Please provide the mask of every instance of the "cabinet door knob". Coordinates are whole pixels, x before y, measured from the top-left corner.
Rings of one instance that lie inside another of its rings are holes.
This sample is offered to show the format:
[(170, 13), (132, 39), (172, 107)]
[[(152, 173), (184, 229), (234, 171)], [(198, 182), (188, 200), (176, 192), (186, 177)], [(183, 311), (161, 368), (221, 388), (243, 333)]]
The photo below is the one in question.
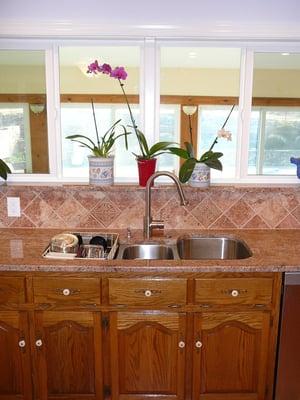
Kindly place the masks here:
[(18, 344), (20, 348), (24, 348), (26, 345), (26, 344), (25, 340), (20, 340), (18, 343)]
[(178, 344), (179, 348), (184, 348), (185, 346), (185, 342), (184, 341), (180, 341)]
[(195, 346), (197, 348), (201, 348), (203, 345), (201, 341), (196, 341)]
[(231, 295), (234, 297), (237, 297), (239, 295), (239, 291), (234, 289), (234, 290), (231, 291)]
[(151, 297), (152, 295), (152, 291), (150, 290), (145, 290), (144, 295), (147, 297)]
[(41, 347), (42, 345), (43, 344), (41, 339), (38, 339), (38, 341), (37, 339), (35, 343), (37, 347)]
[(71, 292), (70, 289), (66, 288), (64, 290), (63, 288), (62, 294), (65, 296), (69, 296)]

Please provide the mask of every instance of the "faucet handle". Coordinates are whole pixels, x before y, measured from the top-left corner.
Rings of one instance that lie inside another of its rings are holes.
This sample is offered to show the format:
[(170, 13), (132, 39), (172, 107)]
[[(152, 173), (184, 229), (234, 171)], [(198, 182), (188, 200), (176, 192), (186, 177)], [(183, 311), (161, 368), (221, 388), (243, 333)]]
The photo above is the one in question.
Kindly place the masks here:
[(164, 229), (164, 222), (161, 220), (152, 220), (150, 224), (151, 229)]

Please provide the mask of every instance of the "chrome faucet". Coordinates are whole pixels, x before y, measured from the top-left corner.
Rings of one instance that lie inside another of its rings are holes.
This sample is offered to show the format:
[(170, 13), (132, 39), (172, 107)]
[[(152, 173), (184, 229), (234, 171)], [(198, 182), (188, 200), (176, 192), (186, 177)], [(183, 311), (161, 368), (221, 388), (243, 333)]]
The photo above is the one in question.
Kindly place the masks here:
[(157, 177), (162, 176), (166, 176), (172, 179), (176, 185), (178, 193), (180, 197), (181, 201), (181, 205), (184, 206), (188, 204), (183, 192), (182, 187), (177, 177), (173, 174), (167, 171), (161, 171), (155, 173), (151, 175), (147, 182), (146, 186), (145, 197), (145, 205), (144, 228), (144, 235), (145, 239), (150, 239), (152, 233), (152, 229), (155, 228), (160, 229), (164, 229), (164, 225), (163, 221), (159, 220), (153, 220), (151, 214), (151, 186), (153, 182)]

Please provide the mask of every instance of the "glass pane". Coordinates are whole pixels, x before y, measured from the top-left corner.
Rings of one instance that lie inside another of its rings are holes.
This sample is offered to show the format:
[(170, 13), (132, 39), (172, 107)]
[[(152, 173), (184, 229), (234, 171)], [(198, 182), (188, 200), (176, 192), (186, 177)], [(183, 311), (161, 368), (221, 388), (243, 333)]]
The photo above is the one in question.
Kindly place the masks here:
[(295, 175), (295, 166), (290, 163), (290, 157), (300, 157), (300, 135), (299, 131), (300, 125), (300, 104), (299, 99), (300, 63), (300, 54), (278, 53), (255, 53), (254, 58), (253, 95), (253, 103), (251, 117), (251, 122), (248, 167), (248, 173), (255, 175)]
[[(194, 148), (198, 159), (209, 149), (218, 131), (222, 126), (233, 104), (238, 104), (240, 72), (240, 49), (235, 48), (191, 47), (179, 47), (161, 47), (161, 111), (168, 104), (172, 102), (182, 109), (181, 118), (178, 111), (176, 124), (179, 128), (179, 141), (183, 148), (185, 140), (190, 142), (188, 116), (184, 110), (186, 105), (195, 106), (195, 112), (191, 117)], [(211, 174), (213, 178), (234, 177), (235, 173), (237, 122), (237, 116), (238, 108), (237, 105), (226, 126), (226, 130), (231, 130), (233, 140), (229, 142), (221, 139), (213, 150), (225, 152), (221, 160), (223, 166), (223, 172), (212, 169)], [(160, 137), (164, 134), (161, 126)]]
[(47, 126), (46, 99), (45, 56), (44, 51), (0, 50), (0, 135), (1, 141), (0, 158), (5, 160), (11, 168), (12, 172), (17, 173), (49, 173)]
[[(198, 131), (200, 132), (200, 140), (198, 140), (198, 154), (202, 154), (206, 151), (209, 150), (217, 135), (218, 130), (222, 127), (231, 109), (231, 106), (200, 106), (199, 109)], [(224, 156), (219, 159), (223, 166), (223, 171), (219, 171), (214, 169), (211, 170), (211, 175), (218, 178), (225, 177), (227, 178), (235, 176), (236, 147), (238, 110), (234, 109), (230, 116), (226, 125), (226, 130), (231, 131), (231, 141), (223, 138), (218, 138), (217, 142), (213, 148), (213, 151), (222, 152)]]
[[(131, 122), (129, 114), (121, 88), (117, 79), (112, 78), (106, 74), (87, 74), (88, 65), (97, 59), (100, 64), (107, 63), (114, 67), (123, 65), (128, 75), (124, 83), (124, 89), (129, 98), (132, 111), (137, 124), (139, 127), (139, 48), (132, 46), (98, 46), (96, 47), (61, 47), (60, 52), (61, 116), (61, 123), (63, 135), (62, 149), (63, 153), (63, 176), (68, 177), (88, 177), (88, 155), (92, 155), (92, 151), (64, 138), (69, 135), (81, 134), (87, 136), (95, 142), (96, 134), (91, 104), (91, 99), (94, 102), (99, 135), (101, 138), (116, 120), (121, 119), (121, 124), (131, 131)], [(137, 168), (135, 159), (132, 153), (138, 151), (135, 134), (131, 134), (128, 141), (130, 150), (126, 151), (123, 138), (117, 140), (112, 153), (115, 157), (115, 180), (127, 179), (132, 180), (137, 178)], [(117, 132), (122, 134), (123, 130), (119, 125)]]
[[(177, 143), (180, 142), (180, 126), (179, 128), (180, 120), (180, 105), (161, 105), (160, 110), (160, 141), (168, 141)], [(177, 172), (179, 164), (179, 160), (178, 158), (168, 154), (163, 154), (159, 156), (158, 165), (158, 170), (169, 171), (174, 173)]]

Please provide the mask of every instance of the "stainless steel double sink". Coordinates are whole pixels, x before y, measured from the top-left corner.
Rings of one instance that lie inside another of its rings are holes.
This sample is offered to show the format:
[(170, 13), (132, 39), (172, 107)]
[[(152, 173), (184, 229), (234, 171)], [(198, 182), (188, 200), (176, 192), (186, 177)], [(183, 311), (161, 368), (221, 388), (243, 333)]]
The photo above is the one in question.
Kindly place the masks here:
[(149, 260), (153, 259), (160, 260), (166, 259), (167, 260), (177, 259), (192, 260), (208, 260), (214, 259), (218, 260), (233, 259), (244, 259), (252, 256), (252, 253), (246, 243), (236, 238), (221, 236), (191, 236), (182, 236), (178, 238), (176, 244), (172, 245), (152, 242), (137, 244), (126, 244), (120, 245), (117, 259), (142, 259)]

